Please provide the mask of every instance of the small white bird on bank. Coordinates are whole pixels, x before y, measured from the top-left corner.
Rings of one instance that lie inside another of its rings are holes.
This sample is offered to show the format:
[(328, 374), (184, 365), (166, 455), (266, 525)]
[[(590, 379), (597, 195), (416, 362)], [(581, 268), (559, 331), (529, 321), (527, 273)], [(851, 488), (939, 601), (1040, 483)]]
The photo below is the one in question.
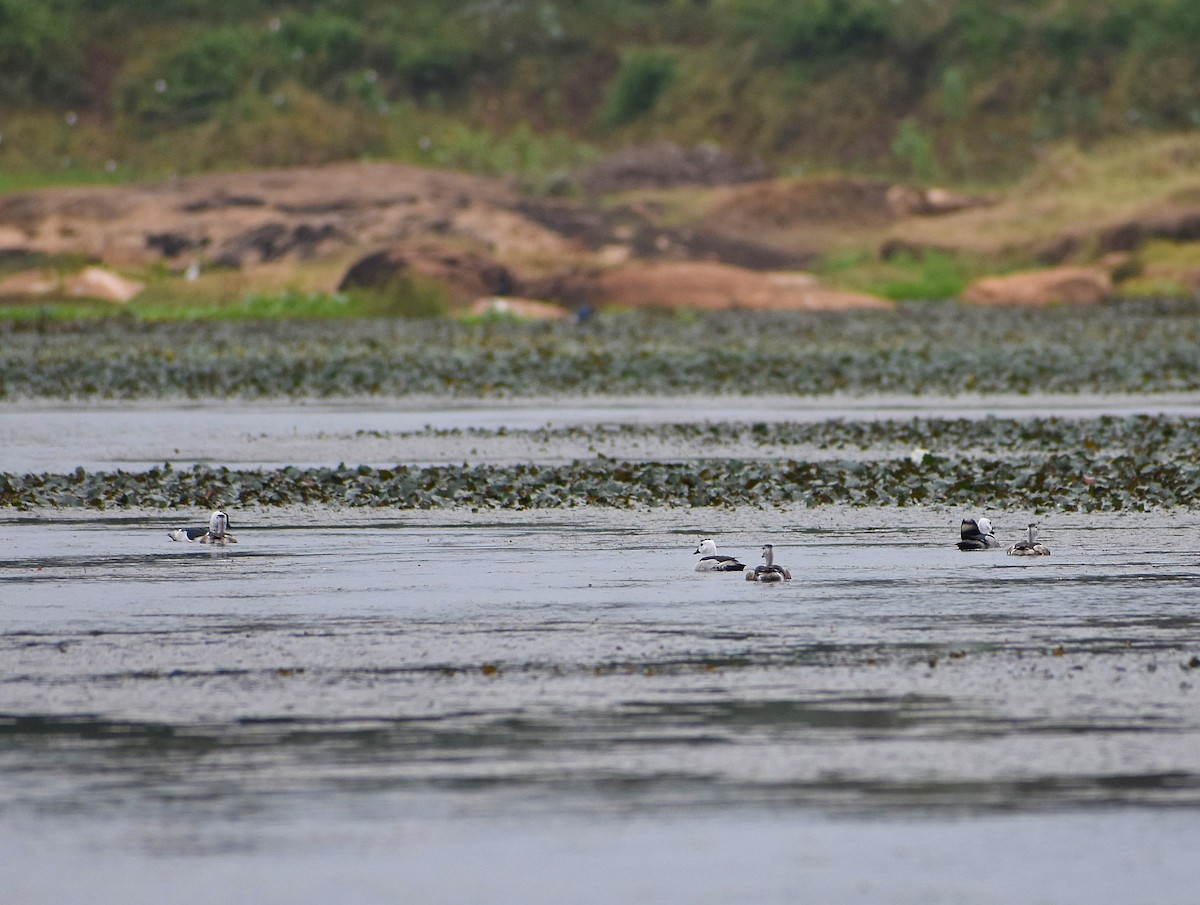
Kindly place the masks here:
[(771, 583), (791, 580), (792, 576), (789, 570), (785, 567), (774, 563), (773, 545), (767, 543), (763, 548), (762, 557), (764, 561), (761, 565), (756, 566), (753, 570), (747, 569), (745, 573), (745, 580)]
[(1050, 555), (1050, 549), (1037, 540), (1038, 528), (1038, 523), (1030, 523), (1027, 527), (1028, 536), (1026, 540), (1018, 542), (1007, 550), (1007, 555), (1021, 555), (1025, 556), (1036, 555)]
[(716, 553), (717, 548), (715, 541), (711, 538), (704, 538), (699, 544), (693, 555), (701, 555), (695, 566), (695, 571), (743, 571), (746, 566), (735, 557)]
[(993, 527), (989, 519), (985, 518), (973, 519), (968, 518), (962, 520), (960, 528), (960, 540), (957, 545), (960, 550), (967, 551), (974, 551), (999, 548), (1000, 544), (994, 535)]
[(238, 542), (235, 536), (229, 533), (230, 524), (227, 514), (221, 510), (216, 510), (211, 514), (208, 528), (181, 528), (168, 532), (168, 536), (174, 541), (218, 545), (224, 545)]

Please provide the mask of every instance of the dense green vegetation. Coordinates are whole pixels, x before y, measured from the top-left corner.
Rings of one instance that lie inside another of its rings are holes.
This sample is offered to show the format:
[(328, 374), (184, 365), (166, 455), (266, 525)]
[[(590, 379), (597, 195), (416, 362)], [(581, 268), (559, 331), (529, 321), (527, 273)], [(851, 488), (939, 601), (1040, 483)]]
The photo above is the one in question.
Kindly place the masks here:
[(665, 136), (687, 145), (714, 140), (732, 151), (759, 155), (780, 168), (823, 166), (881, 169), (916, 177), (989, 179), (1019, 171), (1045, 141), (1087, 141), (1140, 129), (1190, 130), (1200, 122), (1200, 7), (1188, 0), (662, 0), (483, 0), (465, 3), (454, 0), (312, 0), (282, 6), (273, 0), (0, 0), (0, 167), (12, 184), (58, 173), (74, 178), (117, 178), (218, 167), (314, 162), (374, 155), (523, 175), (539, 181), (591, 159), (598, 149)]
[(147, 323), (113, 318), (92, 324), (55, 322), (0, 325), (0, 398), (329, 397), (426, 395), (472, 397), (562, 394), (725, 394), (1136, 392), (1200, 390), (1200, 319), (1195, 298), (1157, 302), (1128, 302), (1092, 307), (1080, 318), (1078, 308), (977, 310), (939, 303), (905, 303), (896, 310), (813, 313), (696, 313), (611, 312), (586, 322), (522, 323), (500, 319), (466, 322), (448, 319), (229, 321)]
[[(878, 422), (866, 429), (880, 442), (896, 444), (916, 435), (943, 450), (938, 454), (862, 460), (806, 461), (781, 457), (759, 460), (714, 457), (684, 462), (614, 460), (602, 457), (559, 465), (530, 464), (291, 468), (267, 470), (164, 466), (144, 472), (89, 473), (81, 468), (69, 474), (0, 474), (0, 507), (133, 507), (329, 505), (416, 508), (456, 507), (518, 509), (584, 506), (670, 506), (779, 507), (836, 504), (861, 506), (930, 504), (973, 508), (984, 498), (994, 507), (1046, 511), (1142, 510), (1195, 506), (1200, 494), (1200, 463), (1186, 453), (1200, 442), (1200, 420), (1146, 416), (1068, 421), (1058, 419)], [(699, 424), (659, 428), (687, 443), (687, 434), (707, 429)], [(817, 428), (828, 435), (840, 431), (836, 423)], [(965, 441), (960, 448), (944, 448), (947, 440)], [(764, 434), (773, 428), (763, 425), (748, 428)]]
[[(315, 397), (427, 394), (438, 398), (606, 393), (721, 393), (726, 394), (1143, 392), (1200, 389), (1200, 320), (1195, 299), (1097, 306), (1081, 319), (1076, 308), (988, 310), (929, 303), (905, 303), (893, 312), (780, 314), (606, 313), (580, 324), (441, 319), (142, 322), (111, 319), (89, 324), (52, 321), (0, 327), (0, 398)], [(0, 475), (0, 506), (166, 507), (299, 505), (508, 508), (615, 506), (973, 505), (982, 498), (999, 507), (1039, 510), (1115, 510), (1194, 506), (1200, 490), (1200, 419), (1162, 416), (1122, 418), (944, 419), (565, 427), (516, 432), (529, 447), (587, 441), (590, 457), (565, 464), (505, 464), (257, 469), (165, 466), (141, 472)], [(486, 456), (490, 440), (513, 441), (512, 430), (474, 430), (470, 442)], [(683, 453), (665, 458), (630, 454), (643, 441)]]

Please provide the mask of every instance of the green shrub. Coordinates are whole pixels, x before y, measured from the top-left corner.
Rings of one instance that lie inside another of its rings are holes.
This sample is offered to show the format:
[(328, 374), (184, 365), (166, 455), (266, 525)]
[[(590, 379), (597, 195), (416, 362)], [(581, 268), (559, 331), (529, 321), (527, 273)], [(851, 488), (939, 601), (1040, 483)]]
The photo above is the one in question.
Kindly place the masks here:
[(272, 67), (264, 66), (262, 34), (258, 29), (231, 26), (197, 31), (160, 57), (148, 60), (121, 85), (118, 107), (141, 123), (156, 127), (171, 127), (202, 121), (211, 117), (220, 105), (233, 99), (257, 71), (261, 78)]
[(209, 22), (245, 18), (250, 15), (262, 15), (276, 10), (280, 4), (275, 0), (42, 0), (47, 5), (70, 7), (96, 13), (114, 13), (130, 16), (139, 23), (149, 19), (156, 20), (203, 19)]
[(364, 67), (367, 63), (367, 47), (363, 26), (355, 20), (336, 14), (318, 12), (308, 15), (289, 15), (280, 19), (274, 40), (279, 46), (278, 51), (289, 60), (291, 70), (306, 84), (316, 86), (349, 70)]
[[(772, 165), (879, 169), (900, 162), (909, 173), (989, 179), (1021, 172), (1045, 141), (1064, 139), (1085, 142), (1136, 129), (1194, 129), (1200, 120), (1200, 3), (1184, 0), (581, 0), (577, 2), (325, 0), (0, 0), (0, 167), (41, 159), (44, 172), (79, 165), (84, 122), (105, 129), (103, 142), (88, 141), (91, 164), (149, 158), (146, 145), (170, 133), (164, 151), (193, 140), (196, 124), (227, 124), (228, 107), (280, 102), (278, 115), (308, 115), (288, 99), (297, 87), (360, 118), (353, 140), (319, 136), (314, 124), (269, 130), (319, 145), (254, 151), (256, 160), (325, 158), (336, 150), (415, 158), (415, 144), (461, 145), (448, 155), (499, 166), (485, 147), (522, 121), (542, 136), (561, 129), (575, 142), (620, 140), (611, 129), (654, 116), (658, 135), (686, 146), (714, 138), (735, 153), (758, 155)], [(80, 114), (67, 148), (63, 131), (15, 151), (21, 117), (37, 114), (59, 127), (67, 110)], [(250, 163), (187, 147), (183, 156), (234, 165)], [(398, 143), (384, 148), (372, 133), (383, 118)], [(179, 169), (166, 155), (144, 170)], [(398, 109), (419, 122), (396, 122)], [(448, 122), (460, 137), (445, 141)], [(562, 183), (542, 173), (534, 181)], [(511, 146), (491, 155), (512, 157)]]
[(637, 119), (653, 110), (663, 93), (677, 76), (677, 63), (674, 53), (652, 49), (641, 49), (628, 54), (612, 86), (603, 119), (606, 124), (616, 126), (625, 124)]
[(344, 294), (313, 293), (309, 294), (290, 291), (280, 294), (254, 294), (245, 297), (238, 308), (232, 311), (236, 316), (254, 319), (272, 319), (282, 317), (303, 319), (341, 317), (347, 315), (350, 305), (350, 299)]
[(791, 0), (739, 0), (732, 5), (742, 29), (780, 58), (803, 60), (818, 56), (875, 48), (888, 38), (891, 0), (808, 0), (798, 3)]
[(73, 103), (83, 95), (83, 68), (79, 34), (74, 18), (65, 11), (49, 9), (41, 0), (0, 0), (0, 102), (20, 104), (38, 102), (60, 105)]
[(408, 38), (401, 42), (394, 53), (393, 64), (397, 73), (411, 93), (418, 98), (435, 93), (444, 94), (458, 89), (465, 83), (471, 67), (472, 53), (468, 47), (447, 39)]
[(960, 54), (975, 65), (982, 63), (990, 66), (1005, 64), (1022, 42), (1026, 29), (1026, 19), (1017, 11), (997, 9), (998, 5), (990, 0), (964, 0), (956, 5), (949, 30), (950, 43), (961, 47)]
[(933, 174), (934, 153), (933, 142), (929, 134), (919, 126), (912, 117), (902, 120), (892, 144), (892, 153), (906, 165), (911, 174), (922, 179), (930, 179)]
[(953, 299), (961, 294), (971, 278), (968, 266), (955, 255), (935, 252), (929, 252), (918, 258), (900, 256), (891, 262), (894, 267), (907, 273), (881, 281), (875, 290), (880, 294), (898, 301), (931, 301)]
[(355, 309), (367, 317), (434, 318), (445, 316), (449, 311), (449, 303), (445, 288), (436, 282), (407, 275), (399, 275), (385, 285), (371, 289), (356, 289), (348, 294)]
[(979, 263), (966, 257), (944, 252), (928, 251), (921, 255), (901, 254), (884, 261), (875, 260), (868, 253), (859, 251), (832, 255), (819, 262), (816, 269), (828, 282), (858, 291), (867, 292), (900, 301), (940, 301), (959, 297), (968, 283), (978, 275)]

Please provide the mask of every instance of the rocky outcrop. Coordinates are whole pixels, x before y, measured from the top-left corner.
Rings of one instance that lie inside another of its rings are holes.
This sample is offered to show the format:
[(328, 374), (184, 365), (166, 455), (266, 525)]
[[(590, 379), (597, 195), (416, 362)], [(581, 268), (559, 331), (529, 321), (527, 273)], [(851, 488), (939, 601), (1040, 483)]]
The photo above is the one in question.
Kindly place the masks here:
[(470, 313), (477, 316), (495, 316), (510, 317), (527, 320), (561, 320), (570, 317), (571, 313), (565, 308), (559, 305), (537, 300), (505, 296), (495, 296), (476, 300), (469, 308)]
[(100, 267), (90, 266), (77, 273), (64, 277), (52, 272), (41, 270), (26, 271), (11, 275), (0, 282), (0, 297), (41, 296), (58, 295), (122, 303), (128, 302), (143, 291), (146, 285)]
[(1179, 242), (1191, 242), (1200, 241), (1200, 206), (1190, 205), (1173, 205), (1162, 209), (1155, 210), (1103, 229), (1099, 236), (1099, 247), (1105, 251), (1133, 251), (1148, 240), (1161, 239)]
[(842, 291), (821, 286), (809, 276), (768, 274), (713, 262), (665, 263), (643, 263), (637, 262), (605, 271), (597, 276), (597, 300), (602, 303), (638, 307), (688, 308), (710, 310), (833, 310), (892, 307), (892, 301), (869, 295)]
[(60, 292), (62, 287), (62, 279), (56, 274), (39, 269), (23, 271), (12, 274), (0, 280), (0, 297), (40, 296)]
[(1006, 305), (1095, 304), (1112, 294), (1113, 282), (1108, 270), (1097, 267), (1060, 267), (1037, 271), (1029, 271), (1000, 276), (982, 278), (969, 286), (961, 296), (964, 303), (978, 305)]
[(289, 260), (343, 258), (349, 248), (379, 247), (413, 236), (442, 236), (460, 241), (510, 243), (510, 224), (499, 215), (493, 224), (487, 214), (513, 205), (520, 195), (503, 181), (396, 164), (348, 163), (323, 167), (213, 174), (139, 185), (53, 187), (0, 196), (0, 246), (51, 255), (80, 254), (114, 267), (146, 267), (165, 261), (185, 264), (191, 262), (242, 269)]
[(886, 200), (893, 213), (898, 217), (921, 216), (941, 216), (991, 204), (990, 199), (936, 187), (923, 189), (898, 183), (888, 188), (886, 194)]
[(77, 297), (90, 298), (119, 303), (128, 302), (144, 290), (145, 284), (138, 281), (128, 279), (118, 274), (103, 268), (92, 266), (64, 280), (64, 289), (67, 295)]
[(581, 174), (580, 182), (589, 194), (597, 195), (648, 187), (659, 188), (683, 185), (722, 185), (763, 179), (769, 174), (761, 161), (740, 161), (714, 145), (702, 145), (690, 150), (665, 141), (646, 146), (631, 147), (616, 152)]
[[(303, 284), (324, 291), (355, 286), (379, 286), (403, 276), (440, 282), (452, 307), (467, 307), (479, 298), (522, 296), (574, 307), (613, 304), (810, 310), (886, 306), (878, 297), (837, 291), (794, 275), (833, 250), (877, 244), (884, 260), (975, 249), (979, 256), (1033, 252), (1050, 270), (980, 280), (962, 298), (970, 304), (1092, 303), (1113, 292), (1113, 277), (1101, 268), (1061, 266), (1110, 249), (1133, 249), (1150, 238), (1200, 242), (1200, 203), (1184, 191), (1127, 219), (1094, 219), (1040, 235), (1037, 245), (991, 235), (977, 213), (955, 213), (990, 201), (935, 188), (919, 189), (877, 180), (834, 177), (741, 180), (755, 175), (714, 154), (658, 150), (653, 166), (682, 167), (689, 183), (720, 185), (673, 201), (657, 195), (628, 196), (618, 205), (525, 195), (508, 181), (393, 164), (371, 163), (208, 175), (143, 185), (57, 187), (0, 196), (0, 254), (30, 259), (4, 266), (4, 272), (47, 270), (51, 275), (25, 277), (33, 289), (9, 283), (12, 294), (32, 294), (49, 279), (55, 292), (67, 291), (52, 271), (80, 258), (133, 276), (154, 267), (203, 281), (218, 268), (223, 292), (238, 284), (238, 270), (255, 290)], [(626, 158), (634, 173), (639, 154)]]
[(391, 249), (373, 252), (356, 261), (347, 271), (338, 284), (339, 291), (361, 288), (383, 289), (398, 279), (416, 277), (438, 282), (446, 288), (452, 304), (466, 305), (482, 296), (503, 296), (511, 294), (515, 287), (514, 277), (506, 267), (490, 257), (474, 252), (459, 252), (433, 247), (396, 247)]
[(300, 223), (293, 226), (280, 222), (269, 222), (252, 228), (228, 238), (213, 254), (209, 264), (219, 267), (240, 268), (250, 263), (264, 263), (278, 260), (291, 253), (303, 259), (316, 257), (320, 246), (324, 243), (350, 244), (351, 239), (335, 225), (328, 223)]

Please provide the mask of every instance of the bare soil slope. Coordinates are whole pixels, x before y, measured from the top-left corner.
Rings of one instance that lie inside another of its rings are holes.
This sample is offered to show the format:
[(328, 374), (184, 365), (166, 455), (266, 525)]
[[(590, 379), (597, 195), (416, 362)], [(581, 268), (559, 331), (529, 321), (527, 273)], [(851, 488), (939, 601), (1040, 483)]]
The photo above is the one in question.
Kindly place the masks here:
[[(789, 278), (835, 247), (875, 248), (881, 255), (937, 247), (1005, 256), (1020, 248), (1052, 264), (1116, 249), (1129, 251), (1156, 237), (1188, 242), (1200, 237), (1200, 195), (1182, 192), (1176, 183), (1161, 201), (1143, 191), (1138, 205), (1101, 217), (1093, 204), (1078, 216), (1039, 217), (1026, 233), (1017, 228), (1023, 212), (1050, 204), (1047, 193), (991, 200), (868, 180), (826, 177), (803, 180), (731, 177), (728, 182), (628, 190), (615, 201), (531, 198), (504, 180), (388, 163), (344, 163), (325, 167), (224, 173), (132, 186), (49, 188), (0, 196), (0, 249), (10, 275), (23, 255), (74, 255), (141, 279), (161, 271), (219, 276), (225, 286), (264, 288), (302, 285), (313, 290), (382, 283), (406, 271), (435, 279), (447, 286), (452, 303), (465, 306), (490, 295), (527, 296), (569, 305), (605, 303), (790, 308), (877, 306), (881, 299), (814, 290), (811, 282)], [(720, 301), (697, 298), (718, 272)]]

